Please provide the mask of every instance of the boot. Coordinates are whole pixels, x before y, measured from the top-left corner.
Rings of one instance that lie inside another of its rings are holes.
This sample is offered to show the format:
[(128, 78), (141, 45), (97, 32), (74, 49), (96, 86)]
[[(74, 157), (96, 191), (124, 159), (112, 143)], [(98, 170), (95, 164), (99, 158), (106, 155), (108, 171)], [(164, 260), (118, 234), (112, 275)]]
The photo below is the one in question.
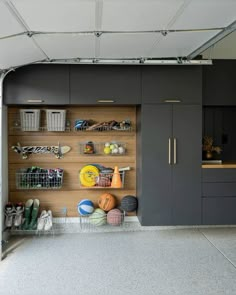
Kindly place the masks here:
[(25, 217), (22, 227), (23, 230), (28, 230), (29, 228), (30, 221), (31, 215), (33, 205), (33, 201), (32, 199), (28, 199), (25, 205), (24, 219)]
[(33, 207), (31, 215), (31, 221), (29, 225), (29, 230), (36, 230), (37, 228), (37, 221), (39, 210), (40, 203), (38, 199), (34, 199), (33, 203)]

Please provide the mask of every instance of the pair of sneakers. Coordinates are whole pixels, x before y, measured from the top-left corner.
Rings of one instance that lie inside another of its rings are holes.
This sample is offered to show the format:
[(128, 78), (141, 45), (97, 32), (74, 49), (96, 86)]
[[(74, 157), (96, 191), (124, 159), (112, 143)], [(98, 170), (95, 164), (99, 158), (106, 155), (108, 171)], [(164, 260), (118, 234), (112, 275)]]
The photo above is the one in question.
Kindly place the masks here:
[(42, 230), (47, 231), (51, 230), (52, 228), (52, 224), (53, 226), (52, 221), (52, 212), (51, 210), (45, 211), (47, 210), (42, 210), (41, 214), (38, 220), (37, 230), (42, 231)]
[(8, 202), (5, 206), (5, 226), (8, 228), (15, 227), (19, 227), (21, 226), (23, 221), (23, 217), (24, 207), (22, 203), (16, 203), (15, 205), (12, 203)]

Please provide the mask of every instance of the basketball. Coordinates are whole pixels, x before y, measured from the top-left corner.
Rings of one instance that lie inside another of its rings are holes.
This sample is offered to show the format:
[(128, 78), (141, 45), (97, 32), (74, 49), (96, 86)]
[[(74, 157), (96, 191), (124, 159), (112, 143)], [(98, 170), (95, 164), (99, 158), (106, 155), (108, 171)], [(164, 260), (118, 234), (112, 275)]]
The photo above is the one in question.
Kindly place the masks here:
[(116, 201), (114, 196), (108, 193), (105, 193), (101, 195), (98, 200), (98, 205), (102, 210), (107, 211), (108, 211), (114, 208), (116, 204)]
[(138, 203), (137, 198), (134, 196), (128, 195), (124, 197), (123, 198), (121, 201), (121, 207), (124, 211), (129, 212), (135, 211), (137, 209)]
[(105, 225), (107, 221), (106, 213), (102, 210), (102, 209), (98, 208), (89, 216), (89, 219), (90, 223), (95, 225), (98, 226)]
[(94, 206), (93, 202), (87, 199), (84, 199), (80, 201), (77, 207), (79, 214), (83, 216), (90, 214), (94, 211)]
[(122, 212), (118, 209), (114, 209), (110, 210), (107, 214), (107, 223), (111, 225), (116, 226), (121, 225), (123, 221), (123, 216)]

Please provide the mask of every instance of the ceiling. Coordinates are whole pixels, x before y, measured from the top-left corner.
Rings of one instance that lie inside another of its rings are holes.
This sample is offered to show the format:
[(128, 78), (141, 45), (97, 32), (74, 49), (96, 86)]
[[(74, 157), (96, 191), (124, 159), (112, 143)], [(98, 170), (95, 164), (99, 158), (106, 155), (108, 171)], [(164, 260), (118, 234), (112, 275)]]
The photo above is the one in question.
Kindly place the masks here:
[(236, 19), (236, 0), (230, 0), (103, 0), (0, 0), (0, 70), (6, 69), (36, 62), (91, 62), (95, 63), (108, 60), (132, 62), (143, 62), (161, 59), (173, 59), (182, 60), (186, 58), (190, 60), (207, 48), (207, 47), (236, 29), (235, 23)]

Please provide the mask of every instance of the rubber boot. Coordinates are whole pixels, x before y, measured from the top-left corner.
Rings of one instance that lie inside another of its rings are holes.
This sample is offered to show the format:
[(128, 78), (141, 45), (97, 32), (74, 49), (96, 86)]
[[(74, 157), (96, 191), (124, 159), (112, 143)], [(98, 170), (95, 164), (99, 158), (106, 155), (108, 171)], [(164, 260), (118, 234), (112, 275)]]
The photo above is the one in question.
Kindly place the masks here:
[(33, 200), (31, 199), (29, 199), (25, 204), (24, 219), (25, 217), (22, 227), (23, 230), (28, 230), (29, 228), (30, 221), (31, 217), (31, 215), (33, 204)]
[(38, 199), (34, 199), (33, 204), (33, 208), (31, 214), (31, 221), (29, 225), (29, 230), (36, 230), (37, 228), (37, 222), (39, 210), (40, 203)]

